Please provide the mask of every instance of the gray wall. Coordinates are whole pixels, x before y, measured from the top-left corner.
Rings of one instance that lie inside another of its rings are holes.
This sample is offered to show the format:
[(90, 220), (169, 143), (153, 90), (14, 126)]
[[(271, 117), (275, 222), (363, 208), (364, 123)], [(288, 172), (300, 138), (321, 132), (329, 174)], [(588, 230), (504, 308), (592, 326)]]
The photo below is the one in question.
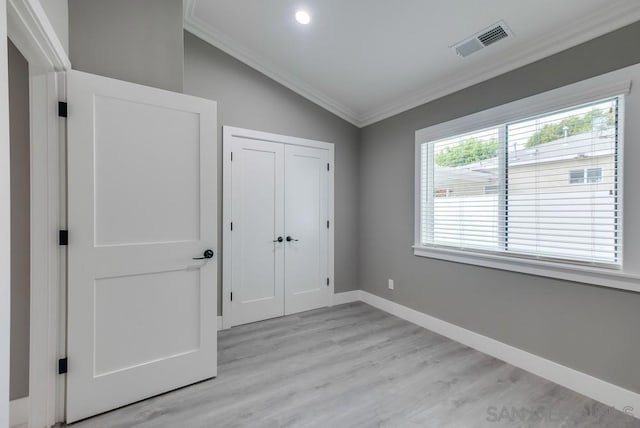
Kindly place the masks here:
[(69, 49), (69, 33), (68, 10), (68, 0), (41, 0), (40, 3), (57, 36), (68, 55)]
[[(640, 393), (640, 371), (636, 368), (640, 357), (640, 294), (413, 256), (414, 188), (414, 131), (422, 128), (640, 62), (640, 22), (584, 44), (372, 125), (362, 130), (360, 146), (360, 282), (364, 290), (549, 359)], [(387, 290), (387, 278), (395, 279), (395, 291)], [(626, 189), (633, 192), (633, 182)]]
[(8, 47), (10, 146), (11, 212), (11, 305), (10, 366), (10, 400), (28, 396), (29, 376), (30, 268), (30, 139), (29, 116), (29, 74), (28, 63), (15, 46), (9, 40)]
[[(307, 100), (189, 33), (185, 33), (185, 71), (184, 92), (190, 94), (218, 101), (219, 149), (219, 194), (222, 195), (222, 147), (221, 126), (227, 125), (335, 143), (335, 291), (339, 292), (358, 289), (357, 255), (358, 251), (358, 233), (359, 129)], [(219, 200), (220, 220), (222, 204)], [(220, 224), (219, 237), (223, 233)], [(219, 241), (218, 248), (223, 249)]]
[(183, 74), (183, 19), (182, 0), (69, 0), (69, 47), (70, 59), (74, 69), (91, 73), (178, 92), (182, 92)]

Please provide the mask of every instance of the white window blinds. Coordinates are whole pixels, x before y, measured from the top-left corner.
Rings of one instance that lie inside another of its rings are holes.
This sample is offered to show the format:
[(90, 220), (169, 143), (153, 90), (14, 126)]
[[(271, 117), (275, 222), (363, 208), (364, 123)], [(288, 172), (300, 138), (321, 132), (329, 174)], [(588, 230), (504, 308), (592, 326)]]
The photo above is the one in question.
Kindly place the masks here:
[(622, 159), (618, 118), (622, 97), (614, 97), (596, 102), (471, 132), (420, 145), (420, 240), (422, 246), (443, 246), (469, 250), (498, 252), (508, 255), (614, 267), (621, 264), (622, 191), (619, 173)]

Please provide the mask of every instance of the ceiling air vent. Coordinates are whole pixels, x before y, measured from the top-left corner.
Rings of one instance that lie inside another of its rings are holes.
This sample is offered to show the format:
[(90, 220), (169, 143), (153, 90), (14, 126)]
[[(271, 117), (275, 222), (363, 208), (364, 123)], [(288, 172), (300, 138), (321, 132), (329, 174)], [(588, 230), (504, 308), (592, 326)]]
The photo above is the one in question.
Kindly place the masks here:
[(513, 35), (513, 33), (503, 20), (475, 34), (452, 46), (455, 50), (456, 54), (462, 57), (466, 57), (498, 41)]

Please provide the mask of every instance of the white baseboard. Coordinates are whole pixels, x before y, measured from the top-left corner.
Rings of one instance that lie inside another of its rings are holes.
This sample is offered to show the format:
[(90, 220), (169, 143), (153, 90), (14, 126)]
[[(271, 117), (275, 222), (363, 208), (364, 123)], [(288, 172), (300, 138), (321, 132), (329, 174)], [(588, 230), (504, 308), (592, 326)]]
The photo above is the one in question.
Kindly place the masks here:
[(338, 293), (335, 293), (333, 297), (333, 305), (337, 305), (354, 302), (361, 300), (360, 290), (355, 290), (351, 291)]
[(218, 316), (217, 319), (217, 329), (218, 331), (223, 330), (223, 318), (222, 316)]
[(10, 421), (9, 426), (12, 428), (25, 428), (28, 426), (29, 412), (29, 401), (28, 397), (22, 398), (10, 401), (10, 411), (9, 409)]
[(360, 290), (360, 300), (372, 306), (425, 328), (534, 374), (612, 407), (634, 416), (640, 419), (640, 394), (636, 393), (544, 358), (498, 341), (399, 304)]

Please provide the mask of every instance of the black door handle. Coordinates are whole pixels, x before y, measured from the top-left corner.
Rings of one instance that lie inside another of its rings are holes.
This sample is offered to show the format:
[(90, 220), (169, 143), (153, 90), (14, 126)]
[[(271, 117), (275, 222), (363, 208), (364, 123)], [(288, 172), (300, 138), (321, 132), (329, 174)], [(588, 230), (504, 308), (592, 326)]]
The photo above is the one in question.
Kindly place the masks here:
[(211, 259), (214, 255), (214, 251), (210, 249), (204, 250), (203, 257), (194, 257), (193, 260)]
[(280, 236), (275, 240), (272, 242), (276, 243), (274, 242), (279, 242), (279, 243), (283, 242), (283, 240), (282, 236)]
[(296, 239), (295, 239), (290, 236), (287, 236), (286, 239), (287, 242), (296, 241), (296, 242), (300, 240)]

